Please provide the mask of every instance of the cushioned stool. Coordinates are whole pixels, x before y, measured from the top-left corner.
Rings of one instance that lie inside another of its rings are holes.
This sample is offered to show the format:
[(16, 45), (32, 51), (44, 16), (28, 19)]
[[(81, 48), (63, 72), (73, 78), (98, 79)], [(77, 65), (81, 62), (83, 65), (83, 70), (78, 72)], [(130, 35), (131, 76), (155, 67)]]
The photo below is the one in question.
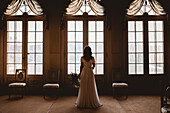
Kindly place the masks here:
[(113, 97), (118, 98), (116, 97), (125, 96), (127, 99), (128, 95), (127, 93), (128, 85), (127, 83), (112, 83), (113, 93)]

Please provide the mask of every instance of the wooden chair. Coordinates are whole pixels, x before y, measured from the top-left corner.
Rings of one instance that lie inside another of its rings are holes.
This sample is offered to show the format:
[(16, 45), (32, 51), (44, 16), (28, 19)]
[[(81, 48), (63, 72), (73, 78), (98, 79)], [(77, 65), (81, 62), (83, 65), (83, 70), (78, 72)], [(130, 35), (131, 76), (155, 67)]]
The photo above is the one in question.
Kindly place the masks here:
[(57, 96), (57, 92), (56, 94), (57, 90), (58, 88), (59, 90), (60, 84), (59, 86), (60, 76), (60, 71), (49, 71), (48, 74), (48, 76), (46, 80), (45, 79), (45, 84), (43, 86), (44, 100), (47, 94), (49, 95), (47, 96), (53, 96), (51, 95)]
[(118, 99), (124, 97), (125, 97), (126, 100), (128, 97), (128, 84), (129, 83), (125, 82), (123, 75), (123, 72), (120, 70), (116, 70), (112, 72), (112, 83), (113, 93), (113, 97), (117, 98)]
[(26, 69), (16, 69), (15, 78), (15, 82), (8, 84), (9, 90), (9, 100), (12, 93), (17, 94), (21, 93), (19, 94), (21, 94), (21, 97), (22, 99), (26, 89)]

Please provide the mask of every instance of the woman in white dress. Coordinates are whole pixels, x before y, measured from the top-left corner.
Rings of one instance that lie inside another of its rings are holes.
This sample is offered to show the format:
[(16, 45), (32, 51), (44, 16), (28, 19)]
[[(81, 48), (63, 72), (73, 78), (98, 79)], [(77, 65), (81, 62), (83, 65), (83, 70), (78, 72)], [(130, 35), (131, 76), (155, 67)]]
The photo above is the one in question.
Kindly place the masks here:
[(95, 66), (95, 61), (93, 56), (92, 55), (91, 48), (88, 46), (86, 46), (84, 50), (84, 56), (81, 57), (81, 61), (80, 74), (80, 79), (81, 79), (79, 91), (78, 96), (76, 102), (76, 106), (79, 108), (97, 108), (101, 106), (103, 105), (101, 103), (100, 105), (100, 101), (99, 99), (97, 90), (96, 86), (95, 77), (93, 73), (93, 70)]

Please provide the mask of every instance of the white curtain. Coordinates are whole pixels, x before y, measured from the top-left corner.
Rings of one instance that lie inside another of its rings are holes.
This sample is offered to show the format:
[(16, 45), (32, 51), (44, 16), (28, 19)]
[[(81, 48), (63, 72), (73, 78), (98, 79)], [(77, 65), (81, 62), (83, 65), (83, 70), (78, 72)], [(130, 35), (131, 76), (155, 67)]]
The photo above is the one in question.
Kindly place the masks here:
[(159, 2), (155, 0), (149, 0), (150, 5), (152, 8), (157, 14), (162, 15), (166, 14), (163, 8)]
[[(68, 8), (66, 8), (66, 12), (67, 10), (66, 14), (75, 14), (79, 11), (83, 4), (84, 0), (75, 0), (71, 1), (71, 2), (68, 6)], [(97, 1), (93, 0), (89, 0), (88, 2), (87, 0), (88, 4), (92, 10), (96, 15), (104, 15), (104, 10), (103, 6), (100, 5)]]
[[(130, 15), (135, 15), (137, 12), (138, 14), (138, 12), (141, 8), (142, 7), (145, 0), (137, 0), (133, 1), (130, 5), (128, 10), (127, 8), (127, 14)], [(163, 8), (160, 3), (155, 0), (148, 0), (149, 3), (151, 7), (156, 13), (160, 15), (164, 15), (165, 13), (163, 9)]]
[(67, 13), (65, 14), (73, 14), (77, 13), (83, 4), (83, 1), (81, 0), (74, 0), (69, 4), (68, 8), (66, 8)]
[[(23, 1), (24, 0), (13, 0), (8, 6), (5, 13), (3, 14), (10, 15), (11, 15), (17, 12), (21, 5)], [(36, 0), (25, 0), (27, 3), (32, 12), (33, 12), (37, 15), (41, 15), (43, 10), (42, 9), (40, 5), (38, 4)]]
[(104, 15), (104, 10), (103, 6), (102, 6), (95, 1), (94, 0), (90, 0), (90, 2), (88, 3), (93, 12), (97, 15)]
[(21, 5), (23, 1), (24, 0), (13, 0), (8, 6), (5, 13), (7, 15), (11, 15), (17, 12)]
[(36, 0), (26, 0), (28, 4), (29, 8), (30, 6), (31, 11), (35, 13), (37, 15), (41, 15), (43, 10), (42, 9), (41, 7)]

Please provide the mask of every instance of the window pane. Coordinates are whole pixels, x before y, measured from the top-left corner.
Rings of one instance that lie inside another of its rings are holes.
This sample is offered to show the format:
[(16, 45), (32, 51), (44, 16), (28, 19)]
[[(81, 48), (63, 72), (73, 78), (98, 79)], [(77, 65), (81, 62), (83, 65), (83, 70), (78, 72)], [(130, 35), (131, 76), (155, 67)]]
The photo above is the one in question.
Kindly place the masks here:
[(150, 21), (149, 20), (148, 25), (149, 23), (148, 28), (149, 26), (148, 30), (151, 31), (155, 31), (155, 21)]
[(76, 43), (76, 52), (83, 52), (83, 43)]
[(8, 21), (7, 24), (7, 30), (10, 31), (14, 31), (14, 21)]
[(128, 52), (135, 52), (135, 43), (129, 43), (128, 46)]
[(36, 63), (43, 63), (43, 54), (36, 54)]
[(15, 64), (15, 70), (18, 69), (22, 69), (22, 64)]
[(43, 42), (43, 32), (36, 32), (36, 42)]
[(104, 27), (103, 26), (103, 21), (97, 21), (97, 31), (103, 31)]
[(84, 55), (82, 54), (76, 54), (76, 63), (81, 63), (81, 57)]
[(97, 74), (104, 74), (103, 69), (104, 71), (103, 66), (102, 64), (97, 64), (96, 66), (97, 70)]
[(22, 21), (16, 21), (16, 31), (22, 31)]
[(149, 42), (154, 42), (155, 40), (155, 32), (149, 32)]
[(157, 74), (163, 74), (164, 72), (164, 65), (162, 64), (157, 64)]
[(28, 64), (28, 74), (35, 74), (35, 64)]
[(14, 43), (7, 43), (7, 52), (14, 52)]
[(88, 31), (95, 31), (95, 21), (89, 21), (88, 24), (89, 22), (88, 26), (89, 25), (88, 29), (90, 30)]
[(28, 32), (28, 42), (35, 42), (35, 32)]
[(22, 42), (22, 32), (16, 32), (16, 37), (15, 42)]
[(164, 52), (164, 51), (163, 48), (164, 50), (163, 43), (157, 43), (157, 52)]
[(97, 52), (104, 52), (103, 48), (104, 50), (103, 46), (103, 43), (97, 43)]
[(68, 64), (68, 74), (75, 73), (75, 64)]
[(163, 21), (156, 21), (156, 31), (163, 31)]
[(136, 64), (137, 70), (137, 74), (144, 74), (144, 69), (143, 71), (144, 67), (143, 69), (143, 64)]
[(128, 59), (129, 63), (135, 63), (135, 54), (129, 54), (129, 59), (128, 57), (129, 61)]
[(164, 63), (164, 58), (163, 53), (157, 53), (157, 63)]
[(35, 21), (28, 21), (28, 31), (35, 31)]
[(143, 54), (136, 54), (136, 63), (143, 63)]
[(149, 52), (156, 52), (155, 43), (149, 43)]
[[(83, 32), (76, 32), (76, 41), (79, 42), (83, 42)], [(74, 41), (75, 39), (73, 36), (74, 39), (71, 40), (71, 39), (68, 41)]]
[(80, 72), (80, 64), (76, 64), (76, 73), (79, 74)]
[(156, 74), (156, 64), (149, 64), (149, 74)]
[(129, 64), (129, 74), (135, 74), (135, 64)]
[(141, 21), (136, 21), (136, 31), (143, 31), (143, 22)]
[(128, 32), (128, 42), (135, 42), (135, 32)]
[(97, 54), (96, 64), (97, 63), (104, 63), (104, 58), (103, 54)]
[(28, 43), (28, 53), (33, 52), (35, 52), (35, 43)]
[(75, 31), (75, 21), (68, 21), (68, 31)]
[(89, 32), (88, 35), (89, 33), (89, 39), (88, 37), (89, 42), (95, 42), (95, 32)]
[(7, 38), (7, 42), (14, 42), (14, 32), (8, 32), (7, 36), (8, 34)]
[(7, 74), (14, 74), (15, 73), (14, 68), (14, 64), (7, 64)]
[(35, 54), (29, 54), (28, 57), (28, 63), (35, 63)]
[(43, 21), (36, 21), (36, 31), (43, 31)]
[(143, 42), (143, 32), (136, 32), (136, 42)]
[(69, 54), (68, 52), (68, 63), (75, 63), (75, 54)]
[(73, 41), (75, 41), (75, 32), (68, 32), (68, 42)]
[(83, 31), (83, 21), (76, 21), (76, 31)]
[(156, 32), (156, 35), (157, 41), (164, 41), (163, 36), (163, 32)]
[(152, 55), (150, 52), (149, 57), (149, 63), (156, 63), (156, 55), (153, 53)]
[(36, 43), (36, 52), (39, 53), (43, 53), (43, 43)]
[(97, 42), (104, 42), (103, 37), (103, 32), (97, 32)]
[(22, 43), (15, 43), (15, 52), (22, 52)]
[(14, 63), (14, 54), (7, 54), (7, 63)]
[(136, 52), (143, 52), (143, 43), (136, 43)]
[(135, 31), (135, 22), (133, 21), (128, 21), (128, 31)]
[(22, 63), (22, 54), (15, 54), (15, 63)]
[(42, 75), (43, 73), (43, 65), (41, 64), (36, 64), (36, 74), (38, 74)]
[(75, 52), (75, 43), (68, 43), (68, 52)]

